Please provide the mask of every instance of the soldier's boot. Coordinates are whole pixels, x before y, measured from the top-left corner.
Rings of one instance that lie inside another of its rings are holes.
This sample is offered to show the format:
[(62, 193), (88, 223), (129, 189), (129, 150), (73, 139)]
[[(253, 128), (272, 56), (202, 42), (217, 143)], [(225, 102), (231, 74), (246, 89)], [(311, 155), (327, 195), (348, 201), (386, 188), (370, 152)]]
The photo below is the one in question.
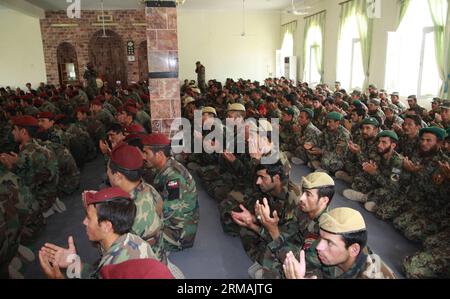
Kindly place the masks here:
[(378, 208), (376, 203), (372, 201), (368, 201), (370, 202), (366, 202), (364, 206), (366, 210), (373, 213), (376, 212)]
[(23, 274), (19, 272), (22, 266), (22, 263), (20, 259), (16, 257), (14, 257), (8, 266), (8, 270), (9, 276), (11, 279), (23, 279), (25, 278)]
[(201, 167), (200, 165), (194, 162), (190, 162), (187, 164), (187, 168), (192, 172), (190, 173), (196, 173), (198, 169), (202, 168)]
[[(250, 278), (255, 279), (260, 279), (262, 278), (263, 269), (262, 265), (261, 265), (257, 262), (256, 262), (251, 266), (250, 266), (248, 270), (248, 275), (249, 273)], [(260, 278), (256, 278), (257, 274), (258, 274), (262, 277)], [(259, 272), (260, 272), (262, 273), (258, 273)]]
[(354, 201), (363, 203), (367, 202), (367, 198), (368, 198), (366, 194), (350, 189), (347, 189), (343, 191), (343, 196), (348, 199)]
[(22, 245), (19, 245), (18, 250), (19, 257), (29, 263), (33, 262), (35, 259), (35, 255), (29, 248)]
[(353, 182), (353, 177), (348, 174), (347, 172), (339, 170), (339, 171), (336, 172), (335, 175), (336, 178), (341, 180), (349, 184), (352, 184)]
[(296, 165), (303, 165), (306, 163), (303, 160), (297, 157), (293, 157), (290, 159), (293, 164)]

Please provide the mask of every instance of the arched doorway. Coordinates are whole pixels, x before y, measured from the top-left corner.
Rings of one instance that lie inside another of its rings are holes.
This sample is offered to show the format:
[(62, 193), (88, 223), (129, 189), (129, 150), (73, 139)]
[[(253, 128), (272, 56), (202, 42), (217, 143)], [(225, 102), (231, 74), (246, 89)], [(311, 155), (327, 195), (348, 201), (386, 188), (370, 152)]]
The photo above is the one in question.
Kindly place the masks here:
[(139, 44), (138, 53), (139, 73), (139, 80), (142, 81), (148, 81), (149, 66), (148, 63), (148, 56), (147, 41), (144, 41)]
[(116, 82), (119, 81), (127, 85), (126, 59), (125, 52), (125, 46), (120, 36), (112, 30), (105, 30), (106, 37), (103, 37), (103, 29), (94, 34), (89, 43), (89, 58), (98, 74), (98, 77), (108, 82), (110, 86), (115, 86)]
[(57, 61), (58, 67), (59, 81), (61, 86), (69, 84), (75, 84), (79, 82), (79, 72), (78, 67), (77, 56), (76, 51), (73, 45), (67, 42), (63, 42), (58, 46), (57, 51)]

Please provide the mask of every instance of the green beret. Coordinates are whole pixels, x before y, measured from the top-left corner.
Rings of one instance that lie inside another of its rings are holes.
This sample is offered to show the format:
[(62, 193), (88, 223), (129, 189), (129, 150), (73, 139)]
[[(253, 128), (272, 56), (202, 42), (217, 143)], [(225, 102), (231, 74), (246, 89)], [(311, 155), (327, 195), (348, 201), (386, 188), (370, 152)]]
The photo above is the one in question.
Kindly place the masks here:
[(396, 133), (396, 132), (389, 130), (384, 130), (386, 131), (381, 131), (377, 136), (377, 138), (386, 137), (390, 137), (392, 140), (399, 141), (399, 138), (397, 134)]
[(379, 121), (375, 118), (371, 117), (367, 117), (369, 118), (365, 118), (362, 122), (362, 125), (372, 125), (376, 127), (379, 127), (380, 126)]
[(435, 127), (426, 127), (428, 128), (423, 128), (419, 131), (419, 135), (420, 137), (425, 133), (430, 133), (435, 135), (439, 140), (443, 140), (445, 139), (447, 134), (445, 130), (441, 128)]
[(294, 112), (293, 108), (289, 107), (290, 108), (286, 108), (282, 111), (285, 112), (285, 113), (290, 115), (293, 116), (295, 115), (295, 110)]
[(330, 120), (341, 121), (343, 118), (342, 114), (341, 114), (337, 112), (329, 112), (327, 116), (327, 120)]
[(313, 119), (314, 117), (314, 111), (312, 109), (308, 108), (304, 108), (300, 111), (303, 112), (304, 112), (308, 114), (310, 119)]
[(360, 100), (356, 100), (354, 101), (353, 101), (352, 105), (356, 106), (354, 107), (358, 107), (362, 106), (362, 102)]

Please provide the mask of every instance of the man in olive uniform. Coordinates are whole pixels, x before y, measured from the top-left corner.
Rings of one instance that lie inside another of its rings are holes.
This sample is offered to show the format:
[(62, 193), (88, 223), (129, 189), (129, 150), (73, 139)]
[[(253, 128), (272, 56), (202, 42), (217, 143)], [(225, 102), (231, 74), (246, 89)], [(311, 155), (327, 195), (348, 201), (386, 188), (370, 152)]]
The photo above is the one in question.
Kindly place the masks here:
[(420, 116), (414, 115), (406, 115), (403, 123), (399, 140), (399, 143), (397, 148), (397, 152), (410, 159), (414, 159), (417, 155), (420, 145), (419, 132), (421, 125), (422, 120), (421, 120)]
[(392, 105), (393, 104), (398, 107), (400, 115), (401, 114), (403, 114), (407, 109), (406, 105), (402, 102), (400, 101), (399, 97), (399, 93), (397, 92), (392, 92), (394, 93), (390, 94), (391, 98)]
[(285, 108), (282, 112), (282, 116), (280, 126), (279, 137), (280, 135), (280, 150), (285, 152), (289, 159), (292, 157), (295, 150), (295, 135), (296, 125), (294, 121), (294, 110), (291, 108)]
[(94, 68), (93, 64), (90, 61), (86, 66), (85, 73), (84, 71), (83, 77), (86, 81), (86, 92), (89, 98), (89, 100), (93, 99), (98, 93), (97, 78), (97, 72)]
[(205, 67), (202, 65), (200, 61), (197, 61), (196, 64), (196, 68), (195, 72), (197, 73), (197, 82), (199, 87), (202, 92), (203, 93), (207, 92), (206, 91)]
[(426, 109), (417, 104), (417, 99), (416, 95), (410, 95), (407, 100), (410, 108), (411, 109), (415, 111), (415, 114), (423, 118), (424, 117), (428, 114), (427, 113)]
[(63, 138), (64, 133), (59, 127), (54, 125), (55, 123), (55, 119), (54, 121), (55, 116), (53, 113), (49, 112), (41, 112), (37, 114), (37, 116), (38, 121), (40, 130), (39, 131), (39, 135), (40, 139), (49, 140), (54, 143), (63, 144), (63, 142), (64, 136)]
[(308, 152), (310, 149), (319, 145), (322, 132), (314, 125), (312, 121), (314, 118), (314, 111), (308, 108), (303, 108), (300, 113), (298, 121), (300, 128), (299, 132), (295, 132), (295, 145), (297, 146), (295, 152), (295, 157), (291, 159), (293, 163), (298, 165), (303, 164), (311, 163), (313, 161), (318, 160), (318, 156), (315, 156)]
[(298, 258), (297, 253), (289, 252), (283, 266), (285, 274), (288, 279), (303, 279), (307, 277), (312, 277), (328, 279), (354, 279), (358, 278), (369, 279), (396, 279), (395, 275), (391, 269), (375, 254), (367, 247), (367, 231), (364, 219), (359, 212), (350, 208), (336, 208), (322, 215), (319, 221), (320, 233), (320, 237), (310, 248), (305, 251), (301, 251)]
[(92, 115), (93, 118), (101, 122), (106, 128), (110, 126), (114, 121), (114, 116), (105, 108), (103, 108), (103, 103), (99, 100), (93, 100), (91, 103), (90, 108)]
[(193, 246), (197, 230), (199, 218), (199, 208), (197, 191), (195, 181), (187, 169), (181, 164), (171, 157), (171, 144), (169, 139), (163, 134), (155, 134), (146, 135), (142, 140), (145, 159), (150, 168), (156, 168), (156, 174), (152, 184), (155, 188), (162, 196), (164, 203), (163, 207), (164, 223), (164, 240), (166, 251), (179, 251)]

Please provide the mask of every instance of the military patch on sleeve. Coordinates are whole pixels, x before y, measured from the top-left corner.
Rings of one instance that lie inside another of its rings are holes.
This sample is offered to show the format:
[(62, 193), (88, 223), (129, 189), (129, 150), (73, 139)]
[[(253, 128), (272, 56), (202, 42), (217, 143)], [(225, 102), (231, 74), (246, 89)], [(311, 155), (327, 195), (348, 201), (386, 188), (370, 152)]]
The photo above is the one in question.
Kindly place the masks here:
[(172, 180), (167, 182), (166, 187), (168, 194), (168, 199), (169, 201), (174, 200), (176, 200), (180, 198), (180, 183), (178, 179), (174, 180)]
[(399, 181), (401, 172), (402, 172), (401, 169), (397, 168), (393, 168), (392, 170), (391, 179), (392, 181), (397, 182)]

